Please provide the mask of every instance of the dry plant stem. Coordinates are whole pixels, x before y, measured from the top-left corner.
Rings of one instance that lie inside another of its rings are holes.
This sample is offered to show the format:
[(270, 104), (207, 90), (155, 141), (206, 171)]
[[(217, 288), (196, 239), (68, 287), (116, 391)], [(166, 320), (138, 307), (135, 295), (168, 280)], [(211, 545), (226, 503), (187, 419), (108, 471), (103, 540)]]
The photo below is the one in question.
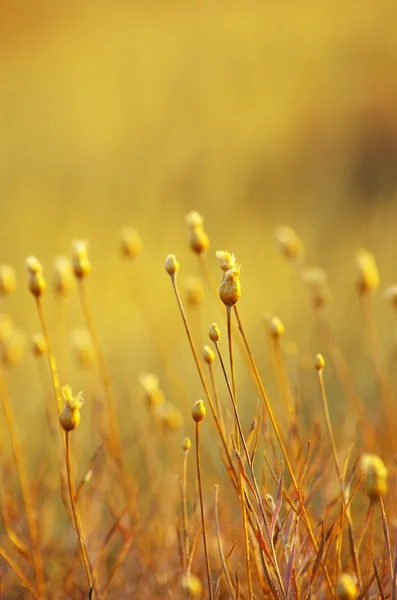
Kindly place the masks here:
[(13, 449), (16, 466), (21, 487), (27, 522), (32, 549), (33, 562), (39, 599), (46, 598), (46, 588), (42, 558), (39, 546), (37, 524), (34, 512), (30, 486), (25, 468), (22, 451), (18, 435), (14, 416), (5, 383), (2, 370), (0, 367), (0, 395), (7, 426)]
[[(239, 330), (243, 339), (252, 367), (259, 390), (266, 407), (282, 453), (296, 494), (301, 508), (304, 521), (311, 541), (315, 551), (318, 552), (318, 545), (313, 533), (312, 529), (304, 504), (298, 484), (289, 459), (278, 425), (271, 406), (265, 391), (245, 334), (239, 315), (237, 307), (235, 305), (235, 312), (238, 324)], [(326, 566), (323, 561), (321, 565), (332, 597), (335, 598), (335, 592)]]
[(187, 485), (187, 466), (188, 450), (184, 450), (183, 470), (182, 481), (181, 485), (182, 505), (183, 528), (184, 540), (184, 566), (186, 571), (189, 558), (189, 554), (190, 550), (189, 545), (188, 528), (187, 505), (186, 491)]
[(390, 536), (387, 518), (383, 498), (379, 497), (379, 502), (381, 510), (382, 519), (382, 523), (385, 540), (386, 547), (389, 563), (390, 571), (390, 575), (393, 579), (393, 560), (391, 547)]
[(185, 313), (176, 282), (176, 278), (174, 274), (171, 278), (174, 291), (185, 329), (192, 352), (198, 373), (216, 425), (226, 454), (230, 469), (232, 480), (237, 486), (238, 480), (230, 453), (225, 435), (222, 429), (220, 421), (217, 415), (215, 407), (207, 384), (204, 375), (198, 356), (190, 330)]
[(88, 330), (90, 334), (95, 350), (98, 362), (101, 379), (106, 399), (106, 411), (109, 429), (110, 429), (110, 439), (116, 453), (115, 457), (120, 461), (122, 460), (121, 446), (118, 426), (117, 422), (115, 401), (112, 388), (110, 376), (108, 372), (106, 362), (103, 355), (98, 335), (87, 300), (85, 292), (85, 287), (83, 279), (78, 279), (78, 286), (80, 302)]
[(196, 458), (200, 503), (202, 530), (203, 542), (205, 555), (207, 576), (208, 582), (209, 596), (210, 600), (214, 600), (213, 596), (211, 578), (210, 564), (209, 557), (207, 541), (206, 527), (204, 505), (202, 487), (201, 467), (200, 462), (199, 435), (199, 431), (200, 423), (196, 422), (195, 425), (196, 449)]
[(218, 547), (221, 560), (225, 577), (231, 596), (232, 600), (236, 599), (235, 598), (233, 587), (227, 565), (223, 550), (221, 537), (220, 532), (219, 520), (218, 509), (218, 499), (219, 487), (217, 484), (215, 487), (215, 515), (217, 535)]
[(75, 529), (79, 544), (81, 557), (87, 578), (88, 585), (90, 590), (92, 589), (94, 580), (83, 538), (80, 519), (77, 511), (77, 507), (75, 501), (75, 491), (73, 477), (72, 473), (70, 439), (71, 433), (67, 431), (65, 437), (66, 447), (66, 463), (68, 484), (69, 494)]
[[(37, 308), (38, 312), (42, 330), (46, 344), (48, 359), (52, 377), (53, 385), (57, 406), (58, 415), (60, 415), (63, 409), (62, 395), (57, 366), (52, 350), (52, 346), (45, 317), (41, 296), (36, 298)], [(61, 433), (62, 431), (61, 425), (60, 427)]]
[(128, 539), (125, 543), (122, 548), (118, 557), (114, 565), (111, 573), (107, 582), (102, 591), (102, 595), (106, 598), (111, 585), (113, 580), (119, 569), (123, 563), (133, 543), (133, 539)]
[(215, 399), (217, 410), (218, 417), (222, 428), (224, 433), (225, 432), (225, 428), (222, 408), (218, 391), (215, 380), (214, 373), (213, 365), (211, 362), (209, 365), (209, 369), (212, 388)]
[(286, 373), (281, 351), (280, 342), (278, 338), (276, 340), (272, 335), (271, 337), (276, 369), (278, 376), (282, 396), (283, 396), (293, 431), (299, 440), (298, 426), (294, 400), (292, 396), (290, 385)]
[(14, 572), (20, 581), (22, 585), (27, 588), (35, 599), (39, 600), (39, 596), (37, 591), (33, 587), (29, 581), (19, 567), (3, 548), (0, 545), (0, 555), (9, 566)]
[[(321, 369), (318, 374), (322, 401), (326, 424), (331, 446), (335, 467), (340, 485), (342, 514), (341, 518), (342, 528), (343, 530), (343, 517), (345, 513), (349, 531), (349, 536), (351, 547), (353, 563), (355, 572), (360, 589), (362, 589), (362, 581), (357, 550), (354, 540), (352, 521), (350, 513), (350, 509), (346, 504), (346, 500), (343, 482), (343, 478), (338, 456), (335, 443), (329, 411), (327, 398), (324, 383), (323, 373)], [(338, 545), (338, 557), (337, 566), (340, 562), (340, 558), (342, 543), (342, 539)]]
[[(244, 535), (245, 554), (247, 577), (249, 599), (253, 599), (252, 579), (251, 575), (250, 556), (249, 538), (245, 499), (244, 484), (242, 474), (239, 472), (239, 484), (240, 498)], [(236, 385), (235, 366), (234, 361), (232, 335), (232, 319), (231, 306), (226, 308), (227, 312), (227, 327), (228, 339), (229, 357), (233, 394), (234, 399), (237, 407)], [(240, 452), (240, 444), (239, 427), (238, 418), (235, 421), (235, 432), (237, 448)]]

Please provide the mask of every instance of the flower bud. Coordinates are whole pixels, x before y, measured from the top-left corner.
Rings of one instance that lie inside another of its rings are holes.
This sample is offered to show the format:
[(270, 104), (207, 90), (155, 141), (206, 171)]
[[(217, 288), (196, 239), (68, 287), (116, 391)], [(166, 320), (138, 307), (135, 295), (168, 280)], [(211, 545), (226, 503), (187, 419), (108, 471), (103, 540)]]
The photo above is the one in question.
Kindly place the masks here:
[(15, 290), (16, 286), (16, 281), (15, 272), (12, 266), (6, 264), (0, 265), (0, 294), (4, 296), (8, 296), (12, 294)]
[(120, 250), (122, 257), (127, 258), (134, 259), (141, 253), (142, 249), (142, 241), (140, 236), (138, 232), (135, 228), (131, 227), (124, 227), (121, 231), (121, 237)]
[(237, 303), (241, 296), (240, 271), (239, 267), (236, 265), (235, 267), (225, 272), (223, 278), (221, 285), (219, 289), (219, 295), (221, 300), (225, 305), (229, 307), (233, 306)]
[(179, 264), (176, 259), (177, 258), (173, 255), (168, 255), (165, 262), (165, 269), (167, 272), (171, 277), (176, 275), (179, 269)]
[(72, 261), (74, 273), (76, 278), (81, 279), (85, 277), (90, 273), (91, 269), (91, 264), (88, 255), (88, 245), (86, 241), (78, 240), (74, 240), (72, 243)]
[(75, 283), (72, 266), (70, 261), (67, 257), (61, 256), (57, 256), (54, 261), (54, 269), (52, 281), (52, 287), (55, 294), (60, 295), (67, 295), (74, 287)]
[(347, 573), (341, 573), (338, 578), (337, 587), (337, 596), (338, 600), (355, 600), (357, 597), (357, 585), (353, 578)]
[(42, 333), (33, 333), (31, 339), (31, 347), (33, 355), (37, 358), (39, 358), (45, 355), (47, 350), (46, 345), (45, 339)]
[(356, 252), (355, 258), (357, 271), (356, 284), (358, 292), (362, 294), (371, 291), (375, 291), (379, 285), (379, 275), (375, 259), (372, 253), (362, 249)]
[(216, 323), (213, 323), (209, 331), (209, 338), (215, 343), (219, 342), (220, 338), (220, 331)]
[(188, 452), (191, 448), (191, 441), (189, 437), (186, 437), (184, 440), (182, 447), (182, 449), (185, 451), (183, 452)]
[(314, 368), (318, 371), (322, 371), (324, 369), (325, 365), (325, 361), (323, 357), (320, 353), (318, 353), (315, 358), (314, 364)]
[(285, 328), (281, 320), (277, 317), (274, 317), (270, 320), (269, 325), (269, 330), (271, 334), (274, 339), (278, 339), (282, 336), (285, 331)]
[(295, 231), (291, 227), (287, 226), (280, 226), (275, 229), (274, 236), (275, 240), (280, 252), (286, 259), (295, 260), (301, 257), (303, 253), (303, 245), (302, 241)]
[(384, 463), (381, 458), (374, 454), (362, 454), (360, 465), (365, 479), (365, 489), (368, 497), (372, 500), (376, 499), (385, 495), (387, 491), (387, 478), (388, 472)]
[(198, 423), (202, 421), (205, 417), (206, 415), (206, 411), (205, 406), (203, 400), (199, 399), (194, 404), (192, 410), (192, 416), (195, 422)]
[(42, 274), (42, 267), (39, 261), (35, 257), (31, 256), (26, 259), (26, 265), (28, 272), (28, 287), (31, 293), (37, 298), (41, 296), (45, 292), (46, 286), (46, 282)]
[(213, 363), (215, 359), (215, 355), (211, 348), (208, 346), (204, 346), (202, 352), (203, 357), (205, 362), (209, 365)]
[(82, 399), (82, 392), (79, 392), (76, 397), (73, 396), (71, 388), (68, 386), (64, 386), (62, 389), (62, 394), (65, 401), (65, 406), (60, 416), (60, 422), (63, 429), (68, 432), (73, 430), (79, 425), (80, 421), (80, 410), (83, 404)]

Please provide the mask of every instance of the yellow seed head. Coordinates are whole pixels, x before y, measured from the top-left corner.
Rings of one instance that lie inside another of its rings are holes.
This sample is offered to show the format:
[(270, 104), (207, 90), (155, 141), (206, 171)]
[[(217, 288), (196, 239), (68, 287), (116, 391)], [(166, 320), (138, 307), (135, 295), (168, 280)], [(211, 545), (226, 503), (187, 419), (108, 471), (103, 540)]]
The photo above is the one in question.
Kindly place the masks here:
[(206, 345), (206, 346), (203, 347), (202, 354), (205, 362), (209, 365), (213, 363), (215, 359), (215, 355), (213, 351), (210, 347)]
[(285, 331), (285, 328), (281, 320), (278, 317), (274, 317), (270, 320), (269, 325), (269, 330), (273, 338), (278, 339), (282, 336)]
[(46, 345), (45, 339), (42, 333), (33, 333), (31, 339), (31, 347), (33, 355), (37, 358), (39, 358), (45, 355), (47, 350)]
[(54, 269), (52, 281), (52, 287), (55, 294), (60, 295), (67, 295), (74, 288), (75, 282), (72, 265), (70, 261), (67, 257), (61, 256), (57, 256), (54, 261)]
[(363, 294), (372, 291), (374, 291), (378, 288), (380, 279), (375, 259), (373, 254), (363, 249), (356, 251), (355, 259), (357, 272), (356, 279), (356, 286), (359, 294)]
[(382, 497), (387, 493), (387, 480), (388, 472), (386, 466), (380, 457), (374, 454), (363, 454), (361, 458), (360, 466), (365, 479), (365, 489), (368, 497), (372, 500)]
[(286, 259), (295, 260), (301, 257), (303, 253), (303, 245), (302, 241), (295, 231), (291, 227), (287, 226), (280, 226), (276, 228), (274, 234), (274, 238), (278, 247), (280, 252)]
[(338, 578), (337, 587), (337, 596), (338, 600), (356, 600), (358, 591), (357, 589), (357, 585), (354, 579), (347, 573), (341, 573)]
[(317, 371), (321, 371), (324, 369), (325, 365), (325, 361), (323, 357), (320, 353), (318, 353), (315, 358), (314, 363), (314, 367)]
[(46, 286), (46, 282), (42, 274), (42, 267), (40, 263), (36, 257), (31, 256), (26, 259), (26, 265), (28, 272), (28, 287), (31, 293), (37, 298), (41, 296), (45, 292)]
[(313, 267), (309, 268), (306, 268), (301, 271), (301, 276), (302, 280), (306, 285), (312, 300), (313, 307), (316, 309), (320, 309), (325, 308), (331, 304), (332, 300), (332, 295), (328, 284), (326, 271), (324, 269), (317, 267)]
[(96, 352), (90, 335), (87, 329), (79, 328), (72, 331), (70, 338), (71, 346), (76, 358), (78, 365), (82, 367), (90, 367), (96, 363)]
[(215, 343), (219, 342), (220, 338), (220, 330), (216, 323), (213, 323), (209, 331), (209, 338)]
[(230, 307), (235, 305), (241, 297), (240, 270), (239, 266), (237, 264), (235, 267), (225, 272), (223, 278), (221, 285), (219, 289), (219, 295), (221, 300), (225, 305)]
[(185, 218), (186, 223), (189, 229), (195, 229), (199, 227), (203, 227), (204, 222), (204, 218), (197, 212), (196, 211), (192, 211), (187, 214)]
[(203, 228), (204, 222), (203, 216), (194, 211), (187, 214), (185, 219), (189, 229), (189, 243), (192, 250), (198, 254), (204, 253), (208, 250), (209, 244), (209, 239)]
[(160, 418), (160, 422), (165, 432), (174, 432), (179, 430), (183, 427), (184, 421), (183, 416), (179, 409), (170, 402), (165, 402), (156, 406), (156, 411), (159, 418)]
[(182, 447), (182, 449), (185, 451), (183, 452), (188, 452), (191, 448), (191, 441), (189, 437), (186, 437), (184, 440)]
[(199, 277), (191, 276), (186, 278), (184, 284), (184, 290), (187, 304), (192, 307), (196, 307), (202, 304), (204, 299), (204, 290), (203, 286), (202, 281)]
[(2, 357), (4, 364), (11, 367), (17, 365), (22, 359), (24, 354), (26, 343), (26, 336), (22, 331), (18, 330), (12, 330), (11, 335), (2, 341)]
[(88, 255), (88, 242), (81, 240), (74, 240), (72, 243), (72, 262), (74, 273), (76, 278), (81, 279), (86, 277), (90, 273), (91, 269), (91, 264)]
[(121, 240), (120, 243), (120, 250), (122, 257), (127, 258), (133, 259), (137, 257), (141, 253), (142, 249), (142, 241), (140, 236), (138, 232), (135, 228), (131, 227), (125, 227), (121, 230), (120, 235)]
[(203, 400), (199, 399), (194, 404), (192, 410), (192, 416), (195, 422), (198, 423), (202, 421), (205, 417), (206, 415), (206, 411), (205, 406)]
[(227, 251), (217, 251), (216, 253), (216, 257), (220, 265), (221, 269), (225, 272), (236, 267), (236, 260), (234, 254), (231, 254)]
[(196, 576), (189, 573), (182, 577), (182, 587), (185, 593), (186, 593), (193, 599), (201, 597), (203, 591), (201, 582)]
[(79, 425), (80, 421), (80, 410), (83, 404), (82, 399), (82, 392), (79, 392), (74, 398), (71, 388), (68, 386), (64, 386), (62, 389), (62, 395), (65, 401), (65, 406), (60, 416), (60, 421), (62, 428), (66, 431), (72, 431)]
[(16, 281), (15, 272), (12, 266), (5, 264), (0, 265), (0, 294), (4, 296), (8, 296), (12, 294), (15, 290), (16, 286)]
[(179, 264), (176, 259), (175, 255), (168, 255), (165, 262), (165, 269), (167, 272), (171, 277), (176, 275), (179, 269)]
[(2, 342), (11, 336), (13, 330), (12, 321), (9, 315), (0, 313), (0, 343)]
[(159, 381), (157, 376), (151, 373), (142, 373), (139, 377), (139, 381), (144, 391), (144, 397), (147, 404), (148, 408), (156, 407), (165, 403), (165, 394), (163, 390), (159, 387)]

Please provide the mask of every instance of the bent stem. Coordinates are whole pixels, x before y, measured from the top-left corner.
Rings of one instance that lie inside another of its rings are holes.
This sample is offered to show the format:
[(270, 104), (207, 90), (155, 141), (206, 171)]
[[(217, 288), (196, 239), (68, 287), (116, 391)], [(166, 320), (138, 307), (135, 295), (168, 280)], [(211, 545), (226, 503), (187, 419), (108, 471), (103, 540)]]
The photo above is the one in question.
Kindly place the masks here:
[(68, 430), (65, 435), (66, 449), (66, 463), (68, 484), (69, 494), (75, 529), (79, 544), (81, 557), (85, 571), (90, 592), (93, 587), (93, 583), (94, 579), (83, 539), (81, 524), (75, 500), (76, 495), (72, 473), (71, 458), (71, 450), (70, 433)]
[[(268, 413), (271, 422), (276, 435), (279, 446), (282, 453), (296, 494), (299, 502), (307, 531), (314, 549), (318, 553), (319, 548), (310, 523), (299, 487), (294, 473), (275, 417), (266, 393), (254, 359), (244, 331), (237, 307), (234, 307), (240, 333), (242, 337), (252, 368), (259, 391)], [(322, 560), (321, 566), (325, 576), (332, 598), (335, 598), (335, 592), (326, 566)]]
[(25, 468), (22, 452), (14, 416), (6, 387), (2, 370), (0, 368), (0, 396), (5, 416), (7, 427), (11, 441), (18, 475), (20, 482), (29, 534), (31, 542), (34, 567), (39, 599), (46, 598), (46, 588), (42, 558), (39, 548), (37, 522), (35, 518), (30, 486)]
[(202, 487), (201, 467), (200, 462), (199, 435), (199, 429), (200, 423), (196, 422), (195, 432), (196, 434), (196, 462), (197, 466), (198, 482), (200, 501), (201, 516), (202, 528), (202, 532), (205, 556), (206, 563), (206, 567), (208, 583), (209, 595), (210, 600), (213, 600), (210, 565), (207, 541), (206, 527), (203, 496)]

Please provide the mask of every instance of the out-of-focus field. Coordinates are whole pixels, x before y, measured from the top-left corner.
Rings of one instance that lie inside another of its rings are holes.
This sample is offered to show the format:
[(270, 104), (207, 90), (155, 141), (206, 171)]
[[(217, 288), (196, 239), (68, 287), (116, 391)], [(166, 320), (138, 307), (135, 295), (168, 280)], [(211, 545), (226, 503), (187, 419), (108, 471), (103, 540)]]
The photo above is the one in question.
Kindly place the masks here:
[[(193, 367), (168, 278), (163, 269), (166, 254), (175, 253), (181, 265), (180, 278), (199, 273), (198, 261), (188, 248), (184, 215), (192, 209), (202, 213), (211, 242), (209, 261), (214, 278), (220, 278), (214, 254), (218, 248), (233, 251), (241, 263), (242, 295), (240, 310), (270, 392), (277, 393), (264, 327), (264, 316), (277, 313), (285, 323), (289, 340), (296, 341), (303, 359), (321, 350), (305, 294), (275, 250), (271, 232), (282, 222), (294, 226), (305, 242), (307, 264), (326, 268), (334, 298), (332, 321), (365, 402), (376, 403), (374, 376), (368, 351), (365, 347), (354, 283), (354, 250), (363, 246), (375, 253), (384, 287), (397, 279), (397, 64), (396, 7), (394, 2), (254, 2), (69, 2), (43, 2), (0, 2), (0, 263), (12, 263), (18, 274), (18, 291), (1, 306), (27, 334), (40, 329), (33, 301), (26, 288), (25, 258), (32, 254), (39, 258), (49, 279), (55, 255), (70, 254), (71, 239), (88, 239), (93, 267), (86, 288), (109, 365), (125, 432), (136, 427), (141, 410), (138, 374), (144, 371), (157, 372), (166, 391), (187, 418), (185, 433), (190, 434), (190, 403), (203, 393)], [(100, 387), (94, 376), (75, 368), (69, 346), (69, 331), (84, 324), (75, 293), (64, 302), (62, 326), (57, 329), (60, 309), (49, 292), (44, 299), (60, 361), (61, 381), (99, 395)], [(42, 396), (33, 358), (27, 353), (22, 363), (7, 376), (24, 445), (37, 438), (35, 418), (43, 425)], [(119, 255), (119, 229), (132, 224), (143, 235), (144, 251), (133, 265), (123, 264)], [(388, 304), (377, 297), (376, 312), (388, 360), (393, 361), (396, 339)], [(200, 345), (212, 321), (222, 321), (215, 300), (208, 294), (199, 319), (192, 314), (193, 330)], [(239, 381), (247, 380), (247, 425), (255, 408), (257, 394), (242, 367)], [(343, 411), (339, 385), (331, 378), (332, 414)], [(178, 391), (168, 368), (177, 373)], [(76, 432), (81, 452), (86, 441)], [(41, 449), (34, 444), (31, 461)]]

